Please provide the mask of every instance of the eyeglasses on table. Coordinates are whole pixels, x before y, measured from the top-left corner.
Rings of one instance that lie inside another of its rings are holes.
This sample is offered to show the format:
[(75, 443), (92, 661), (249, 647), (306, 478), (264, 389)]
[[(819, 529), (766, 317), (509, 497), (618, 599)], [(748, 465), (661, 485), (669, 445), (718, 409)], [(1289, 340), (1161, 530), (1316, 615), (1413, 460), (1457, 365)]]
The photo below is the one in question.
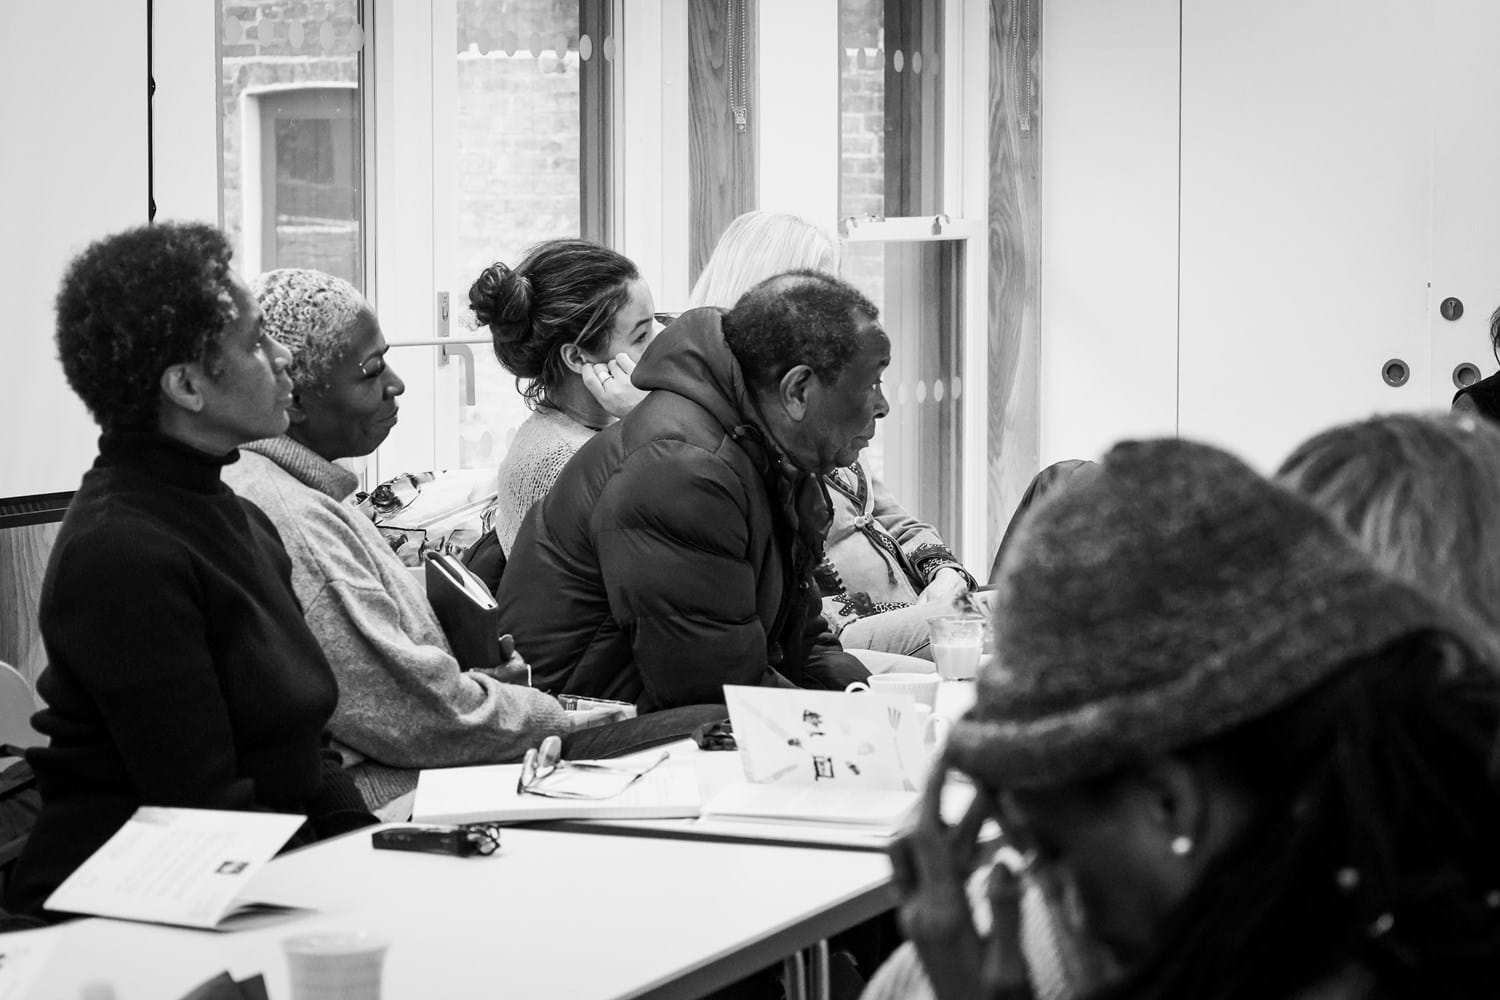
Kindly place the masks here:
[(642, 763), (609, 763), (589, 761), (566, 761), (561, 758), (561, 739), (555, 736), (548, 736), (538, 748), (526, 750), (517, 780), (516, 793), (563, 799), (586, 800), (605, 800), (619, 794), (669, 759), (670, 753), (664, 750), (654, 757)]

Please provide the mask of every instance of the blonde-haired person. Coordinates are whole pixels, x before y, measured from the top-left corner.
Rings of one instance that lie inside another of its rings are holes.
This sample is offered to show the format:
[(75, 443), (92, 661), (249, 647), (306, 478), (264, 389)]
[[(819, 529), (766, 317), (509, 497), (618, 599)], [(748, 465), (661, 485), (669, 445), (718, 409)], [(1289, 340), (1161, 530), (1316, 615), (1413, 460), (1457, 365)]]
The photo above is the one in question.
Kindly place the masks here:
[(1351, 533), (1380, 568), (1419, 585), (1428, 594), (1473, 623), (1476, 643), (1500, 648), (1500, 536), (1492, 526), (1500, 506), (1500, 425), (1474, 414), (1391, 414), (1348, 424), (1322, 432), (1298, 447), (1285, 461), (1275, 477), (1281, 483), (1306, 497)]
[(726, 228), (689, 295), (688, 307), (715, 306), (730, 308), (745, 291), (767, 278), (790, 270), (809, 269), (835, 275), (839, 272), (841, 249), (839, 243), (821, 228), (795, 215), (756, 210), (737, 216)]
[[(823, 595), (823, 616), (845, 647), (931, 659), (927, 619), (950, 609), (975, 583), (933, 527), (904, 510), (880, 480), (856, 461), (823, 477), (834, 510), (824, 553), (815, 575)], [(840, 257), (839, 242), (824, 230), (795, 215), (755, 210), (739, 216), (726, 228), (689, 297), (689, 306), (732, 307), (742, 294), (766, 278), (789, 271), (807, 269), (837, 275)]]

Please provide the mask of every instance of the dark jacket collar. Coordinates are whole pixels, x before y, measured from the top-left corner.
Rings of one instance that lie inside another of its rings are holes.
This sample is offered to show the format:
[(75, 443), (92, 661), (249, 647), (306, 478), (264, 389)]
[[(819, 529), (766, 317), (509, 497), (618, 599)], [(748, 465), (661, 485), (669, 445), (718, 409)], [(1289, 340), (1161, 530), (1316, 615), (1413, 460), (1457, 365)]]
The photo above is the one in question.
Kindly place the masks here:
[(113, 427), (104, 431), (99, 440), (99, 453), (94, 468), (119, 467), (132, 469), (176, 487), (206, 494), (216, 493), (221, 487), (220, 476), (222, 467), (238, 459), (238, 449), (223, 455), (211, 455), (155, 430), (126, 427)]

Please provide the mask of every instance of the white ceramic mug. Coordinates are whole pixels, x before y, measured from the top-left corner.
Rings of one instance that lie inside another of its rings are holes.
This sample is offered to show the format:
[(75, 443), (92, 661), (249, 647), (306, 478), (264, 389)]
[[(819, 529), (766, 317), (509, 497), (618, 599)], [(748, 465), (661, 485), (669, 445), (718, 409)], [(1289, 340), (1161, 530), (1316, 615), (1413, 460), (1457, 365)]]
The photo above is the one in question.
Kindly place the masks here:
[(388, 945), (386, 938), (364, 931), (332, 931), (299, 935), (284, 940), (283, 947), (287, 958), (292, 1000), (380, 1000), (382, 965)]
[(930, 710), (935, 710), (940, 678), (935, 674), (895, 673), (873, 675), (866, 681), (856, 681), (845, 687), (848, 692), (870, 690), (910, 695), (919, 705), (924, 705)]
[(930, 707), (920, 703), (915, 706), (916, 710), (915, 718), (917, 728), (921, 735), (923, 746), (929, 752), (936, 752), (945, 744), (951, 725), (951, 720), (936, 714)]

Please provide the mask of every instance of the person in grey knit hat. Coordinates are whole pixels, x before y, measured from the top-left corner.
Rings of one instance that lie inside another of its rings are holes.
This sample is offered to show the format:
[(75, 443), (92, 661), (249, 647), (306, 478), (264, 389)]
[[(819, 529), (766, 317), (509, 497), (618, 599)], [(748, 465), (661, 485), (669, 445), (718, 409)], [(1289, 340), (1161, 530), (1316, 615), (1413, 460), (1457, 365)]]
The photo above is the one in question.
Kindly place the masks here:
[[(1032, 996), (1019, 943), (1018, 880), (1011, 868), (997, 865), (990, 885), (994, 931), (981, 940), (962, 895), (963, 880), (977, 859), (980, 822), (993, 817), (1033, 873), (1054, 887), (1052, 918), (1076, 946), (1097, 951), (1113, 979), (1081, 988), (1089, 996), (1142, 998), (1483, 997), (1500, 995), (1500, 798), (1493, 765), (1500, 711), (1500, 678), (1464, 638), (1466, 621), (1373, 565), (1322, 513), (1221, 450), (1166, 439), (1125, 443), (1108, 452), (1096, 474), (1045, 499), (1025, 519), (1000, 568), (996, 606), (997, 657), (980, 678), (975, 706), (954, 728), (916, 825), (891, 851), (903, 923), (939, 996)], [(979, 793), (964, 822), (948, 827), (936, 807), (949, 770), (968, 776)]]

